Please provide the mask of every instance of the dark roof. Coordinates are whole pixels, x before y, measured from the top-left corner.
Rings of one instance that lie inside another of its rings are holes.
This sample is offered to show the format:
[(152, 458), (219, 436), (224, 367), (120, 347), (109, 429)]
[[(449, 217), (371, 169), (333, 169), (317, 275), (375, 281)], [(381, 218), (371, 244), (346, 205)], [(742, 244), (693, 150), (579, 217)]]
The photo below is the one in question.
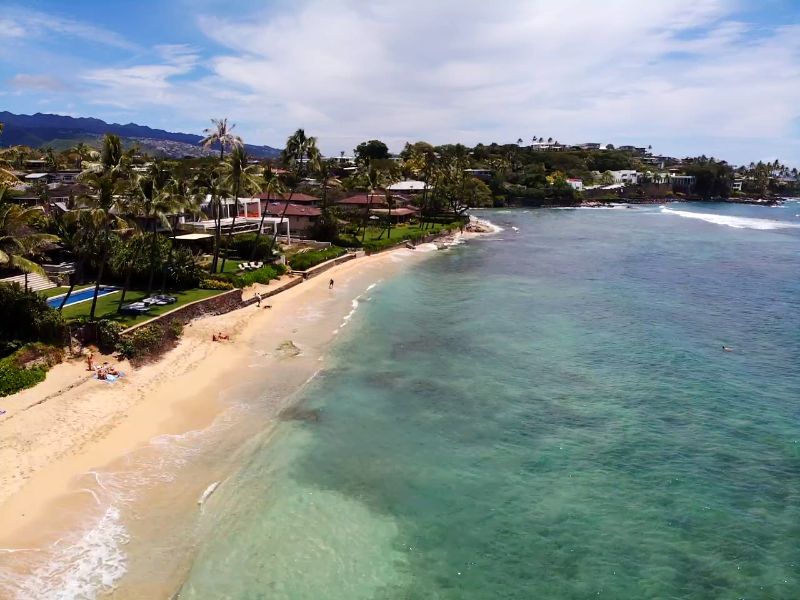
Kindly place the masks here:
[(271, 202), (264, 208), (269, 214), (279, 216), (283, 214), (287, 216), (301, 216), (316, 217), (321, 215), (321, 209), (315, 207), (298, 205), (291, 203), (287, 204), (283, 202)]
[(340, 200), (336, 203), (346, 205), (373, 205), (371, 206), (387, 205), (385, 194), (379, 193), (373, 194), (361, 193)]

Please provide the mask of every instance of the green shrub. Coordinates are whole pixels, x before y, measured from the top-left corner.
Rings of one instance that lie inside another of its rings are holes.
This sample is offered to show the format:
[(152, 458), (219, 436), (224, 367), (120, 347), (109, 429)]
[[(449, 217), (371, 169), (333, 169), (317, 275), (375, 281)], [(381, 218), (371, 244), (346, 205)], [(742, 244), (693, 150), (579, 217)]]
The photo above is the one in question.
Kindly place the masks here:
[(236, 276), (235, 281), (236, 287), (242, 288), (256, 283), (265, 284), (269, 282), (270, 280), (278, 278), (281, 274), (279, 269), (272, 265), (268, 265), (261, 268), (251, 271), (246, 272), (240, 275)]
[(96, 322), (97, 333), (96, 338), (96, 342), (100, 350), (105, 353), (109, 353), (115, 350), (119, 344), (121, 332), (126, 328), (120, 323), (106, 319), (103, 319)]
[(0, 360), (0, 397), (9, 395), (32, 386), (44, 380), (48, 369), (63, 360), (63, 352), (61, 348), (40, 343), (33, 343), (22, 347), (14, 353)]
[(327, 248), (300, 253), (291, 257), (290, 261), (291, 269), (299, 271), (305, 271), (312, 267), (331, 259), (339, 257), (346, 253), (345, 249), (338, 246), (331, 246)]
[(135, 364), (154, 359), (173, 347), (182, 334), (183, 326), (179, 320), (171, 320), (166, 322), (159, 321), (140, 327), (121, 337), (117, 345), (117, 351), (124, 357), (129, 359)]
[(230, 290), (234, 288), (234, 286), (232, 282), (214, 277), (208, 277), (200, 280), (199, 286), (201, 289), (216, 290)]
[(0, 285), (0, 356), (9, 354), (29, 342), (42, 342), (60, 344), (64, 341), (65, 331), (64, 322), (60, 313), (49, 307), (45, 299), (34, 291), (24, 291), (17, 283)]

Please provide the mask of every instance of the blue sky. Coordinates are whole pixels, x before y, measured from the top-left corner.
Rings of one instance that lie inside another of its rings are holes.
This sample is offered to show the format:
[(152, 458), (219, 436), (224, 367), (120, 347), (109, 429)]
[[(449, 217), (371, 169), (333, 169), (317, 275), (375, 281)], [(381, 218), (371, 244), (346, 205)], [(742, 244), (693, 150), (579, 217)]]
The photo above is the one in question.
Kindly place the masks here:
[(432, 142), (509, 142), (541, 135), (572, 143), (652, 144), (654, 151), (683, 156), (705, 153), (737, 163), (777, 158), (800, 167), (800, 1), (678, 0), (662, 1), (507, 0), (491, 3), (476, 0), (340, 1), (100, 1), (60, 2), (40, 0), (10, 1), (0, 11), (0, 108), (18, 113), (53, 112), (199, 133), (212, 117), (229, 116), (247, 142), (279, 146), (297, 126), (317, 135), (324, 152), (349, 151), (362, 140), (378, 137), (398, 151), (404, 142), (425, 139)]

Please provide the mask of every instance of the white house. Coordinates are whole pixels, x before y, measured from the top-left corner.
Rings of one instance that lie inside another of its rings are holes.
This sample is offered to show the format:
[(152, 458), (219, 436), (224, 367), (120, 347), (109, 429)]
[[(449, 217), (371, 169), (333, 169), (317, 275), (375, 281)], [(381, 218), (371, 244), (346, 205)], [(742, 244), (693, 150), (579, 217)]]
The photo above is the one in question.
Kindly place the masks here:
[(571, 187), (577, 191), (580, 191), (584, 189), (583, 181), (581, 179), (573, 178), (568, 178), (566, 181)]
[(391, 192), (406, 193), (415, 193), (422, 192), (429, 187), (427, 185), (424, 181), (406, 180), (389, 185), (386, 189)]
[(631, 184), (636, 184), (640, 181), (641, 174), (634, 170), (619, 170), (615, 171), (610, 171), (610, 172), (614, 178), (614, 183)]

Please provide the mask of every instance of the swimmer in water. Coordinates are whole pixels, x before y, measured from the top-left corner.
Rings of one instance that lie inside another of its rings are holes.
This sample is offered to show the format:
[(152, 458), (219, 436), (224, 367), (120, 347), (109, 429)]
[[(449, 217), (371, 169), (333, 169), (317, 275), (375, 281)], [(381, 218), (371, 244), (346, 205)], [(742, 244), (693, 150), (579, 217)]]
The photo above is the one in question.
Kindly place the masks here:
[(722, 348), (724, 352), (731, 352), (733, 349), (724, 345), (723, 344)]

